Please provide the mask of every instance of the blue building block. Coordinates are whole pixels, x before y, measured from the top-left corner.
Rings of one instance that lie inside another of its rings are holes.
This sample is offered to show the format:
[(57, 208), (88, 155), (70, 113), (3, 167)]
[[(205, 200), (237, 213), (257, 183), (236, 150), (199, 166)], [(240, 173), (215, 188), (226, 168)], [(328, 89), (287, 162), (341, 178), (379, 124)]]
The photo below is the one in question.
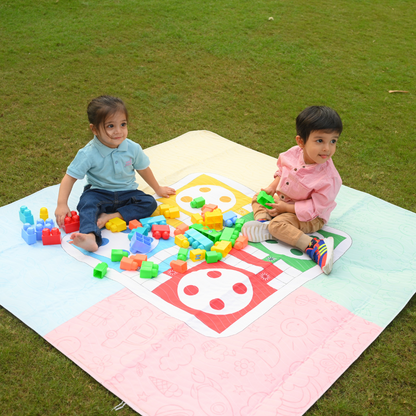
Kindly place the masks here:
[(223, 222), (224, 226), (228, 227), (232, 227), (235, 223), (237, 220), (237, 214), (232, 211), (227, 211), (229, 212), (223, 213)]
[(40, 220), (37, 220), (35, 228), (36, 236), (36, 238), (38, 241), (42, 240), (42, 233), (44, 226), (44, 220), (42, 219), (38, 219)]
[(27, 223), (26, 222), (23, 226), (21, 235), (28, 245), (31, 245), (36, 243), (36, 236), (35, 227), (31, 225), (33, 224)]
[(195, 249), (200, 248), (198, 249), (209, 251), (213, 245), (213, 242), (208, 238), (203, 235), (194, 229), (190, 229), (185, 232), (185, 237), (187, 237), (190, 245)]
[(148, 227), (140, 227), (133, 229), (128, 235), (129, 240), (131, 241), (133, 234), (138, 233), (143, 234), (141, 235), (147, 236), (149, 231)]
[(143, 226), (144, 227), (148, 225), (149, 225), (149, 230), (151, 229), (152, 225), (156, 225), (154, 224), (161, 225), (165, 225), (167, 224), (166, 219), (163, 215), (161, 215), (157, 216), (140, 219), (140, 222)]
[(133, 234), (130, 244), (130, 249), (131, 253), (135, 254), (138, 253), (146, 253), (150, 251), (152, 242), (153, 242), (153, 238), (145, 236), (137, 232)]
[(19, 215), (20, 219), (24, 224), (29, 223), (30, 225), (34, 225), (34, 219), (32, 214), (30, 210), (25, 206), (21, 206), (20, 208)]
[(44, 228), (49, 228), (47, 229), (52, 230), (52, 227), (53, 229), (55, 225), (53, 219), (47, 219), (45, 222)]

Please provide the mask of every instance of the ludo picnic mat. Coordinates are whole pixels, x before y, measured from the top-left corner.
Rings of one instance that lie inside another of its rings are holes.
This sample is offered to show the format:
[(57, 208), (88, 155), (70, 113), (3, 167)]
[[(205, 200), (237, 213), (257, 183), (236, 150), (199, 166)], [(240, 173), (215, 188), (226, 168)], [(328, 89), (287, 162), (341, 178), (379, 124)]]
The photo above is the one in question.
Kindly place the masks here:
[[(110, 258), (112, 248), (129, 250), (128, 232), (114, 233), (104, 229), (104, 245), (95, 253), (89, 253), (70, 245), (64, 232), (61, 245), (43, 246), (41, 242), (28, 246), (21, 236), (20, 206), (27, 206), (36, 218), (42, 206), (53, 216), (59, 186), (53, 186), (0, 209), (2, 236), (0, 240), (0, 303), (108, 389), (142, 415), (162, 416), (302, 415), (360, 355), (402, 309), (415, 292), (416, 251), (410, 237), (416, 235), (415, 214), (358, 191), (343, 186), (329, 224), (314, 235), (335, 237), (335, 262), (332, 274), (327, 276), (302, 252), (279, 242), (255, 243), (241, 250), (233, 249), (221, 262), (210, 264), (188, 260), (188, 271), (180, 274), (171, 269), (170, 262), (179, 251), (172, 238), (153, 241), (148, 259), (159, 265), (159, 275), (152, 279), (142, 279), (137, 271), (124, 271)], [(208, 131), (195, 131), (146, 150), (159, 183), (174, 186), (177, 195), (168, 199), (155, 197), (159, 204), (166, 203), (179, 208), (181, 217), (167, 220), (172, 232), (179, 223), (191, 224), (190, 216), (201, 210), (189, 207), (191, 200), (202, 195), (206, 202), (217, 205), (223, 212), (232, 211), (239, 217), (251, 219), (251, 198), (259, 188), (269, 183), (275, 169), (275, 159), (234, 143)], [(103, 280), (93, 277), (93, 268), (103, 260), (110, 265), (107, 275)], [(70, 197), (70, 207), (75, 209), (83, 184), (79, 181)]]

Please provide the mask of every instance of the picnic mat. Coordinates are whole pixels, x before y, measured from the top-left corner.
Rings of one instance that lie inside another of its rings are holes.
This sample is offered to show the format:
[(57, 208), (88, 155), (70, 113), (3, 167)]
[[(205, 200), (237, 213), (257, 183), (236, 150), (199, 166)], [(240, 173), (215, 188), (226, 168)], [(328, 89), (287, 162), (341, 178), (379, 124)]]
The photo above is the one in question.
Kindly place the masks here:
[[(181, 274), (170, 269), (170, 261), (176, 258), (179, 248), (171, 239), (153, 241), (148, 259), (159, 265), (159, 275), (152, 279), (141, 279), (138, 272), (121, 270), (118, 262), (111, 262), (110, 253), (113, 248), (129, 250), (128, 231), (119, 233), (103, 232), (104, 244), (96, 253), (89, 253), (70, 245), (63, 231), (61, 245), (44, 246), (39, 242), (28, 246), (21, 236), (20, 206), (30, 208), (36, 223), (41, 207), (46, 207), (52, 218), (59, 186), (52, 186), (0, 209), (1, 238), (0, 243), (0, 303), (99, 382), (142, 415), (162, 416), (301, 415), (326, 391), (397, 315), (415, 293), (416, 258), (413, 237), (416, 233), (415, 214), (343, 185), (328, 226), (313, 235), (335, 237), (335, 261), (332, 273), (328, 277), (302, 252), (278, 242), (252, 243), (242, 250), (233, 249), (221, 262), (210, 264), (188, 260), (188, 272)], [(255, 192), (270, 182), (276, 165), (275, 159), (232, 142), (208, 131), (195, 131), (147, 149), (153, 171), (161, 184), (174, 186), (177, 195), (166, 200), (155, 196), (159, 204), (166, 203), (180, 209), (180, 218), (166, 220), (172, 232), (179, 223), (191, 224), (190, 216), (201, 211), (190, 207), (191, 200), (202, 195), (207, 202), (245, 219), (252, 218), (250, 201)], [(109, 264), (107, 276), (101, 280), (93, 276), (93, 268), (103, 260)], [(75, 210), (84, 183), (78, 181), (68, 204)], [(143, 191), (152, 192), (140, 181)]]

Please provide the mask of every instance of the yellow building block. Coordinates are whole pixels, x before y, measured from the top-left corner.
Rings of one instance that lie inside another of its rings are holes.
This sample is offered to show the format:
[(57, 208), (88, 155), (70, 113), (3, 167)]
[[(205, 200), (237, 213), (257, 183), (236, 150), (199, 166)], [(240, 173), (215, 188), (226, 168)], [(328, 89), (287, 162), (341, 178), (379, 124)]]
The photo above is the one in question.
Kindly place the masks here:
[(195, 249), (190, 251), (190, 259), (194, 262), (200, 261), (205, 259), (205, 250), (197, 249)]
[(211, 251), (216, 251), (221, 253), (222, 254), (223, 258), (228, 255), (232, 248), (232, 246), (231, 242), (227, 241), (217, 241), (211, 249)]
[(215, 209), (214, 211), (205, 213), (205, 220), (204, 225), (208, 227), (217, 231), (219, 231), (223, 229), (223, 218), (222, 211), (219, 209)]
[(167, 210), (166, 210), (164, 214), (165, 218), (179, 218), (180, 216), (180, 212), (178, 207), (171, 207)]
[(114, 233), (115, 232), (119, 232), (123, 231), (127, 229), (126, 222), (123, 220), (119, 218), (114, 218), (110, 220), (105, 224), (106, 229), (107, 229)]
[(169, 210), (172, 207), (168, 204), (162, 204), (160, 205), (159, 206), (159, 210), (161, 215), (165, 216), (165, 212)]
[(196, 213), (197, 214), (192, 214), (191, 216), (191, 220), (193, 224), (203, 224), (204, 222), (204, 220), (201, 215)]
[(189, 246), (189, 242), (187, 238), (182, 234), (177, 234), (179, 235), (176, 235), (174, 240), (175, 244), (182, 248), (188, 248)]

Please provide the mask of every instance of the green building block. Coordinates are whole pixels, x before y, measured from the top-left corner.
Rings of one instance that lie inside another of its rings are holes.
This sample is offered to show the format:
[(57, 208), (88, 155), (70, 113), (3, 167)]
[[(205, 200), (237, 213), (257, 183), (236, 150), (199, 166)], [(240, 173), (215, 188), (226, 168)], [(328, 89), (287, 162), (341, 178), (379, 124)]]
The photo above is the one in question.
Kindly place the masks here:
[(242, 218), (240, 218), (236, 221), (234, 229), (235, 228), (238, 232), (241, 232), (241, 230), (245, 222), (246, 221)]
[(185, 248), (180, 248), (178, 253), (177, 258), (179, 260), (186, 261), (188, 257), (189, 250)]
[(209, 238), (215, 245), (215, 242), (220, 241), (221, 233), (221, 231), (217, 231), (201, 224), (194, 224), (189, 227), (190, 228), (194, 229), (202, 234), (206, 237)]
[(205, 204), (205, 199), (202, 197), (198, 197), (194, 199), (190, 202), (191, 207), (194, 208), (200, 208), (204, 206)]
[(220, 240), (225, 241), (230, 241), (234, 247), (235, 242), (239, 235), (239, 231), (234, 228), (225, 228), (222, 233), (221, 236)]
[(93, 276), (101, 279), (106, 275), (108, 267), (108, 264), (104, 262), (100, 262), (94, 269), (93, 272)]
[(112, 249), (111, 254), (111, 261), (116, 262), (117, 262), (121, 261), (122, 257), (128, 257), (129, 253), (124, 250), (120, 249)]
[(212, 251), (207, 251), (205, 255), (205, 259), (207, 263), (212, 264), (210, 263), (215, 263), (221, 260), (222, 259), (222, 255), (220, 252)]
[(257, 198), (257, 202), (262, 205), (268, 209), (272, 209), (273, 208), (268, 205), (265, 204), (274, 204), (275, 202), (274, 197), (268, 194), (264, 191), (260, 191)]
[(143, 261), (141, 266), (140, 269), (140, 277), (143, 278), (150, 279), (158, 276), (159, 265), (154, 263), (150, 261)]

